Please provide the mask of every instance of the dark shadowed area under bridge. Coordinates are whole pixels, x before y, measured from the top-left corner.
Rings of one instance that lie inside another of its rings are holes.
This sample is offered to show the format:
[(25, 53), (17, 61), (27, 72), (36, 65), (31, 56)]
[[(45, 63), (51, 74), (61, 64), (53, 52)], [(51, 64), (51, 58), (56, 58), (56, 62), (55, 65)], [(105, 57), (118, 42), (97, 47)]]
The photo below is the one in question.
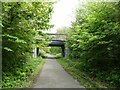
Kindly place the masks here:
[(61, 47), (62, 51), (62, 56), (65, 57), (65, 45), (66, 35), (64, 34), (58, 34), (48, 33), (48, 35), (52, 37), (51, 44), (50, 42), (49, 46), (56, 47)]
[[(52, 47), (61, 47), (61, 51), (63, 51), (61, 53), (64, 58), (66, 54), (66, 53), (65, 49), (66, 51), (65, 44), (66, 38), (66, 34), (59, 34), (49, 33), (45, 33), (52, 39), (48, 41), (45, 42), (49, 42), (48, 48), (49, 46)], [(41, 41), (43, 37), (41, 36), (37, 36), (36, 38), (39, 42), (40, 39)], [(38, 57), (39, 54), (39, 47), (37, 47), (35, 53), (36, 51)]]

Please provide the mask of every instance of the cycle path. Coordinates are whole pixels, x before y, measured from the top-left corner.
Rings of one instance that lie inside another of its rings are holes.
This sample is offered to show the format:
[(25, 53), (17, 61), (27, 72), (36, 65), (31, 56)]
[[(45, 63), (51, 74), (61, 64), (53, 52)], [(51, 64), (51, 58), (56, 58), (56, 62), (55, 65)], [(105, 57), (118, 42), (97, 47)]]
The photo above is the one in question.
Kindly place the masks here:
[(84, 88), (84, 90), (85, 90), (85, 87), (81, 86), (83, 85), (80, 85), (78, 81), (74, 79), (71, 75), (66, 72), (63, 68), (52, 55), (48, 55), (49, 58), (46, 59), (46, 63), (44, 65), (42, 70), (38, 76), (34, 84), (33, 83), (33, 88)]

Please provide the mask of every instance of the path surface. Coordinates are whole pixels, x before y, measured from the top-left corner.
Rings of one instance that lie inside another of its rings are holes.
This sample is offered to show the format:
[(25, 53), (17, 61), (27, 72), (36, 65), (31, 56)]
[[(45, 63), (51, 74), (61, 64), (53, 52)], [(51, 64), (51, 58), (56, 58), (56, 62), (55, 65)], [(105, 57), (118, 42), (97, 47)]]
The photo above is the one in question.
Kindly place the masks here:
[[(80, 85), (78, 81), (76, 80), (64, 70), (61, 66), (56, 60), (57, 59), (52, 58), (48, 58), (47, 60), (46, 58), (46, 62), (45, 65), (44, 65), (42, 70), (40, 74), (38, 76), (33, 86), (33, 88), (84, 88), (84, 87)], [(51, 57), (50, 54), (49, 57)]]

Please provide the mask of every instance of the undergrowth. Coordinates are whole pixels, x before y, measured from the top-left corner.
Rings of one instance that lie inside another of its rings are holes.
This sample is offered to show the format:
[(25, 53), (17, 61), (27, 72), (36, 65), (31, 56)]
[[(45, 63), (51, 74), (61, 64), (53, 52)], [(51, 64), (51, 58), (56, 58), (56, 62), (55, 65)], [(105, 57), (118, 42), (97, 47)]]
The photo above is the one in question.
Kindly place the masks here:
[(36, 58), (33, 59), (32, 57), (24, 66), (20, 67), (16, 67), (18, 66), (14, 67), (16, 68), (16, 71), (12, 72), (9, 72), (9, 67), (8, 69), (7, 67), (8, 71), (7, 69), (8, 72), (2, 72), (2, 87), (3, 89), (8, 88), (24, 88), (29, 87), (31, 86), (34, 79), (38, 73), (41, 69), (45, 61), (40, 57)]
[(59, 59), (58, 60), (58, 61), (68, 73), (69, 73), (76, 79), (81, 83), (79, 84), (81, 84), (87, 88), (87, 89), (92, 90), (97, 90), (95, 89), (100, 90), (105, 89), (116, 90), (119, 88), (117, 87), (113, 84), (110, 84), (112, 83), (106, 80), (108, 79), (105, 79), (107, 75), (107, 78), (112, 78), (110, 77), (115, 75), (113, 73), (112, 75), (112, 71), (109, 75), (107, 72), (103, 74), (105, 75), (103, 76), (101, 76), (102, 77), (104, 78), (100, 78), (100, 77), (101, 74), (102, 73), (104, 72), (97, 71), (99, 72), (97, 73), (93, 73), (96, 74), (92, 76), (91, 74), (90, 76), (90, 72), (86, 72), (76, 68), (76, 67), (75, 63), (70, 61), (69, 59), (61, 58)]

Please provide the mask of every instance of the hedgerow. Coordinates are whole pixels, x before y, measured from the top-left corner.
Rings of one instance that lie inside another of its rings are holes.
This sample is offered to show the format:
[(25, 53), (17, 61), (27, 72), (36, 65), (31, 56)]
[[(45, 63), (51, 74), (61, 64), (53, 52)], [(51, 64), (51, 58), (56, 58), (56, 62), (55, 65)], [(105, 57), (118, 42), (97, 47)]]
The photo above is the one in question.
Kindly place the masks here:
[(120, 2), (90, 2), (82, 8), (78, 9), (77, 8), (76, 17), (76, 21), (72, 23), (72, 26), (69, 31), (67, 38), (67, 46), (69, 50), (69, 59), (76, 64), (73, 66), (77, 69), (85, 72), (92, 77), (97, 79), (101, 81), (101, 82), (105, 82), (109, 84), (110, 84), (111, 87), (120, 87), (120, 72), (119, 74), (120, 66), (120, 41), (120, 20), (119, 22), (120, 13), (119, 15)]

